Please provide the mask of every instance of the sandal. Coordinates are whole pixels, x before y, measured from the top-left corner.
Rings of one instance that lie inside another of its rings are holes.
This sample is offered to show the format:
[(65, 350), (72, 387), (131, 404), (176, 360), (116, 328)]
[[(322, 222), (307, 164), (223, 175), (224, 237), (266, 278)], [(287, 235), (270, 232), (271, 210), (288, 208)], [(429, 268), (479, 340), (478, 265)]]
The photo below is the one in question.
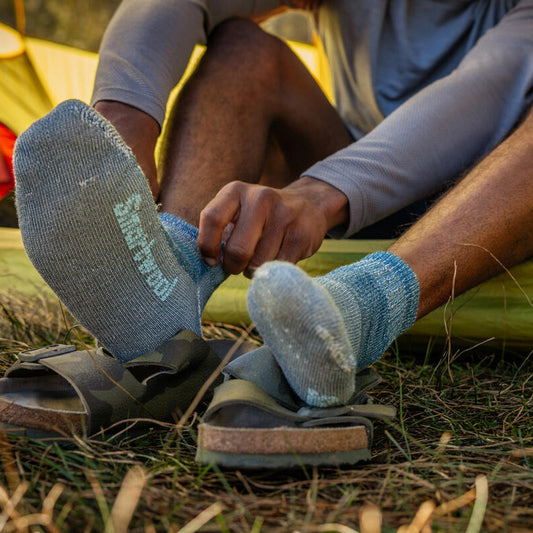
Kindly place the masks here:
[[(202, 386), (220, 364), (221, 358), (235, 345), (234, 341), (205, 341), (193, 332), (184, 330), (156, 349), (126, 363), (121, 363), (101, 348), (94, 350), (77, 350), (75, 346), (59, 344), (22, 352), (0, 381), (0, 421), (4, 427), (31, 437), (68, 437), (74, 435), (90, 436), (120, 421), (133, 418), (162, 421), (172, 421), (172, 414), (186, 411)], [(241, 352), (249, 350), (249, 346), (239, 348)]]
[[(315, 408), (306, 405), (296, 398), (280, 372), (268, 362), (271, 372), (276, 373), (277, 386), (272, 388), (273, 379), (268, 379), (267, 391), (253, 382), (243, 379), (230, 379), (218, 387), (198, 429), (197, 462), (235, 468), (285, 468), (306, 465), (330, 465), (353, 464), (370, 459), (373, 430), (372, 419), (392, 419), (396, 412), (394, 406), (374, 404), (366, 392), (381, 382), (380, 376), (370, 368), (360, 371), (357, 375), (357, 391), (348, 405), (325, 408)], [(245, 362), (246, 358), (262, 352), (255, 360), (269, 361), (268, 347), (263, 347), (240, 358), (237, 363)], [(229, 378), (242, 373), (241, 368), (232, 373), (230, 364)]]

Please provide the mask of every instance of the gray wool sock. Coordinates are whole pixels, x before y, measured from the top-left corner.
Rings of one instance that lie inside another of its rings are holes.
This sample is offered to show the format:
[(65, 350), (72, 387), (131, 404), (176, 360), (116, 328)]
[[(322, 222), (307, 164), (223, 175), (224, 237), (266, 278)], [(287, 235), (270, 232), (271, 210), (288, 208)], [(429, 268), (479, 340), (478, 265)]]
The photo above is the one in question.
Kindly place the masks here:
[(183, 329), (191, 329), (201, 336), (201, 313), (207, 299), (225, 276), (221, 266), (209, 267), (203, 262), (197, 247), (197, 228), (168, 213), (158, 215), (147, 181), (134, 156), (113, 127), (93, 109), (79, 101), (71, 100), (61, 104), (21, 135), (15, 147), (14, 161), (19, 222), (26, 252), (41, 275), (77, 319), (121, 361), (129, 360), (154, 348)]
[(409, 266), (398, 257), (388, 252), (379, 252), (368, 256), (361, 261), (335, 270), (324, 276), (313, 279), (297, 266), (282, 262), (266, 263), (255, 271), (248, 295), (248, 303), (250, 314), (263, 338), (278, 362), (292, 388), (309, 405), (326, 406), (346, 403), (355, 392), (355, 372), (372, 364), (379, 359), (392, 341), (414, 323), (418, 306), (419, 288), (416, 276)]

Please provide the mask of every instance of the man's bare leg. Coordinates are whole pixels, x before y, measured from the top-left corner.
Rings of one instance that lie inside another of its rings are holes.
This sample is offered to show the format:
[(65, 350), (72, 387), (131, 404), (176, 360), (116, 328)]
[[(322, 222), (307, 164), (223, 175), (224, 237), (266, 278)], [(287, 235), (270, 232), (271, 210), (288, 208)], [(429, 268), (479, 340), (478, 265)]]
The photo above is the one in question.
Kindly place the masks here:
[(533, 157), (533, 112), (530, 112), (523, 123), (499, 146), (482, 161), (476, 167), (389, 249), (403, 260), (416, 272), (420, 287), (420, 300), (417, 317), (420, 318), (448, 300), (453, 290), (456, 295), (503, 271), (502, 264), (507, 268), (514, 266), (533, 254)]
[(199, 224), (201, 211), (223, 186), (235, 180), (281, 188), (295, 180), (306, 168), (350, 143), (351, 139), (338, 115), (305, 67), (285, 43), (263, 31), (251, 21), (236, 19), (222, 24), (210, 37), (205, 55), (198, 68), (181, 93), (171, 115), (160, 162), (162, 210), (179, 216), (195, 225)]

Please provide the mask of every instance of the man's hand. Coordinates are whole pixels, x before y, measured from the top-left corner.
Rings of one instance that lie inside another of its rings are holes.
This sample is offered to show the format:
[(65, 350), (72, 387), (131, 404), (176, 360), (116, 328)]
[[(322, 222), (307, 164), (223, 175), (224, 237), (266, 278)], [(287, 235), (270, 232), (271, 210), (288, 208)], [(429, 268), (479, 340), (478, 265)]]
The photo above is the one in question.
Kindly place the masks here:
[(345, 222), (348, 216), (348, 202), (346, 196), (333, 186), (314, 178), (304, 177), (284, 188), (278, 189), (241, 182), (232, 182), (223, 187), (215, 197), (203, 210), (200, 217), (198, 242), (201, 253), (208, 264), (213, 265), (219, 262), (222, 250), (221, 243), (226, 242), (223, 255), (223, 269), (230, 274), (244, 273), (248, 278), (264, 262), (275, 259), (289, 261), (294, 263), (311, 255), (319, 248), (326, 233), (330, 229)]
[(160, 131), (158, 123), (150, 116), (136, 108), (116, 101), (101, 101), (96, 103), (95, 109), (113, 125), (125, 142), (131, 149), (135, 156), (148, 181), (153, 197), (157, 201), (159, 194), (159, 188), (154, 153), (155, 147)]

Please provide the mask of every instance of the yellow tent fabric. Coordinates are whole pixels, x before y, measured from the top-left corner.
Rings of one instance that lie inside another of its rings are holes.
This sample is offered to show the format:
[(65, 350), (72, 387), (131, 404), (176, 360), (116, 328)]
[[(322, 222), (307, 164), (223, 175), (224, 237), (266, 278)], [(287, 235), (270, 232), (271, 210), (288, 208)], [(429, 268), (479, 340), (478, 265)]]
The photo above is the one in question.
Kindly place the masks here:
[[(530, 352), (533, 341), (533, 260), (529, 260), (467, 292), (448, 305), (436, 310), (417, 322), (402, 339), (404, 343), (408, 341), (412, 347), (424, 350), (428, 347), (428, 339), (432, 338), (441, 343), (449, 334), (453, 339), (454, 347), (458, 344), (470, 345), (488, 342)], [(0, 291), (15, 291), (30, 295), (46, 294), (52, 298), (54, 296), (31, 264), (24, 251), (19, 229), (0, 228)], [(317, 254), (301, 262), (300, 266), (314, 276), (321, 275), (342, 265), (352, 263), (373, 252), (386, 249), (392, 241), (325, 240)], [(203, 320), (241, 325), (250, 323), (246, 302), (249, 280), (240, 275), (229, 277), (213, 294), (204, 311)]]
[(76, 98), (89, 103), (96, 71), (98, 58), (97, 54), (54, 43), (28, 37), (25, 41), (28, 55), (54, 106), (67, 99)]
[(0, 121), (18, 135), (34, 121), (49, 111), (52, 107), (52, 102), (48, 94), (35, 70), (31, 61), (28, 56), (24, 42), (17, 32), (0, 23)]

